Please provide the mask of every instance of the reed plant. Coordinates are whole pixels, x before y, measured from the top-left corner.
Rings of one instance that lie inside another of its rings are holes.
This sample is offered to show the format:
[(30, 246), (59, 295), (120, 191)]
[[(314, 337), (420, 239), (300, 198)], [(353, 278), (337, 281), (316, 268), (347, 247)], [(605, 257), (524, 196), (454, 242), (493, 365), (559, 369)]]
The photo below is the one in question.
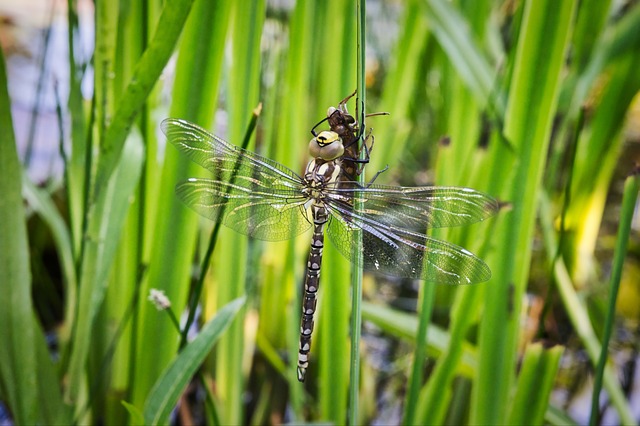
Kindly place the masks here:
[[(629, 226), (638, 177), (630, 177), (623, 204), (611, 195), (632, 170), (623, 160), (628, 135), (623, 132), (640, 89), (640, 6), (590, 0), (504, 2), (423, 0), (368, 2), (365, 21), (363, 2), (300, 0), (289, 6), (267, 1), (180, 0), (95, 3), (95, 49), (91, 60), (82, 59), (76, 1), (68, 1), (69, 92), (60, 114), (65, 130), (51, 140), (61, 145), (66, 170), (46, 187), (36, 186), (19, 162), (13, 131), (5, 60), (0, 60), (0, 283), (5, 306), (0, 312), (0, 398), (16, 423), (158, 423), (199, 421), (214, 424), (255, 424), (291, 422), (442, 424), (564, 423), (585, 421), (550, 396), (564, 375), (560, 362), (566, 350), (584, 348), (620, 424), (638, 423), (606, 352), (616, 310), (606, 291), (612, 270), (611, 286), (636, 286), (640, 280), (628, 263), (637, 251), (624, 255), (628, 239), (638, 242)], [(364, 104), (349, 103), (350, 112), (389, 112), (389, 117), (369, 117), (363, 126), (376, 137), (365, 176), (390, 166), (375, 183), (413, 186), (431, 184), (471, 187), (499, 198), (502, 208), (495, 218), (469, 227), (434, 231), (433, 236), (465, 247), (486, 260), (493, 272), (489, 282), (457, 287), (395, 279), (392, 287), (417, 290), (408, 310), (389, 306), (378, 295), (388, 286), (386, 278), (364, 274), (365, 301), (352, 310), (351, 275), (360, 273), (330, 245), (326, 246), (311, 364), (305, 384), (297, 382), (295, 367), (308, 235), (276, 243), (256, 241), (199, 218), (174, 196), (175, 183), (205, 172), (166, 144), (158, 123), (167, 116), (189, 120), (238, 145), (246, 139), (249, 148), (301, 173), (306, 162), (309, 130), (356, 87)], [(55, 322), (46, 324), (36, 314), (53, 302), (35, 288), (43, 273), (33, 266), (45, 243), (51, 246), (60, 268), (43, 270), (49, 283), (62, 282), (63, 308)], [(162, 291), (171, 305), (159, 309), (147, 300), (152, 288)], [(381, 361), (372, 348), (381, 335), (389, 355)], [(352, 348), (349, 341), (359, 334), (359, 314), (368, 335)], [(560, 334), (548, 324), (568, 320), (569, 336)], [(543, 300), (543, 314), (532, 315), (529, 300)], [(93, 85), (91, 99), (83, 98), (80, 87), (89, 78)], [(619, 221), (603, 214), (624, 205)], [(56, 348), (47, 347), (44, 333), (55, 336)], [(596, 424), (601, 414), (594, 404), (590, 420)], [(624, 232), (605, 232), (611, 223)], [(597, 316), (609, 318), (603, 330)]]

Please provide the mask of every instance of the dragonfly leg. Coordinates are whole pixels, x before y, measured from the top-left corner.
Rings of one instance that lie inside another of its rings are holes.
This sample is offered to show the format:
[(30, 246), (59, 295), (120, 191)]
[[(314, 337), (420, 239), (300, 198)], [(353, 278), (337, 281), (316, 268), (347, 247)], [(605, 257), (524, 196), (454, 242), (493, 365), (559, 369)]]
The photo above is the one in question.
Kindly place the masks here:
[(348, 113), (346, 106), (347, 102), (354, 96), (356, 95), (357, 91), (358, 90), (354, 90), (354, 91), (342, 100), (340, 102), (338, 105), (338, 108), (345, 113)]
[(365, 186), (365, 188), (367, 188), (371, 186), (378, 177), (381, 174), (387, 171), (389, 167), (387, 164), (384, 169), (378, 171), (373, 177)]
[[(355, 156), (342, 156), (343, 161), (347, 161), (355, 165), (353, 173), (348, 173), (349, 167), (345, 167), (347, 173), (349, 177), (349, 180), (355, 180), (363, 171), (365, 166), (370, 160), (370, 154), (373, 148), (375, 138), (372, 134), (372, 129), (370, 129), (361, 148), (355, 153)], [(358, 139), (354, 139), (354, 140), (351, 144), (357, 143)], [(364, 158), (359, 158), (364, 150)], [(350, 146), (345, 146), (346, 149)]]

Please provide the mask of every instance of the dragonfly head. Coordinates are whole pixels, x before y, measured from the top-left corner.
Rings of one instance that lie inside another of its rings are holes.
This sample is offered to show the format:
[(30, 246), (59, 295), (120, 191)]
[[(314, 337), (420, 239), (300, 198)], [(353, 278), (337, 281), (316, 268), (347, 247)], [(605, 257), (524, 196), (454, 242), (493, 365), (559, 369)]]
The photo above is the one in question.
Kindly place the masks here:
[(322, 131), (309, 142), (309, 154), (315, 158), (320, 158), (326, 161), (330, 161), (342, 156), (344, 152), (344, 148), (342, 140), (336, 132), (330, 131)]

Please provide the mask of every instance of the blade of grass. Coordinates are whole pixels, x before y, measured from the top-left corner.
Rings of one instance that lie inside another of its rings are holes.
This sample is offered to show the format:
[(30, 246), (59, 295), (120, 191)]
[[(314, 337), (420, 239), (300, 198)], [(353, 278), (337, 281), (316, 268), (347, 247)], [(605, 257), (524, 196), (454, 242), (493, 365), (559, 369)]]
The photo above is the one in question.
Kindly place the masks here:
[(23, 176), (23, 194), (30, 207), (41, 216), (50, 229), (53, 236), (56, 247), (56, 252), (60, 258), (60, 266), (63, 273), (63, 277), (64, 283), (67, 288), (75, 288), (77, 283), (71, 238), (68, 228), (49, 195), (43, 190), (37, 187), (29, 180), (27, 176)]
[(134, 74), (117, 106), (113, 117), (101, 140), (100, 155), (93, 197), (95, 199), (113, 171), (122, 151), (126, 137), (136, 117), (172, 54), (190, 11), (194, 0), (168, 0), (165, 4), (158, 22), (155, 33), (147, 48), (135, 68)]
[(466, 286), (458, 290), (455, 301), (451, 309), (451, 323), (449, 329), (450, 334), (442, 351), (442, 355), (438, 360), (435, 368), (421, 394), (418, 408), (417, 421), (424, 423), (441, 423), (445, 417), (449, 403), (450, 390), (457, 371), (461, 367), (460, 363), (464, 361), (464, 345), (460, 342), (466, 342), (465, 337), (476, 318), (479, 309), (478, 301), (482, 294), (481, 287), (477, 286)]
[[(272, 103), (265, 97), (265, 108), (273, 113), (262, 121), (266, 135), (271, 127), (273, 134), (266, 137), (265, 143), (269, 143), (268, 156), (295, 170), (299, 170), (307, 156), (306, 143), (310, 136), (308, 125), (312, 105), (309, 90), (311, 63), (309, 52), (313, 51), (311, 46), (315, 38), (315, 31), (309, 31), (315, 24), (317, 2), (301, 1), (295, 3), (295, 8), (289, 22), (289, 49), (280, 53), (286, 57), (286, 68), (281, 72), (282, 78), (270, 88), (272, 94), (271, 99), (278, 99)], [(293, 366), (298, 355), (299, 329), (302, 299), (302, 293), (299, 289), (304, 277), (304, 251), (309, 248), (305, 237), (281, 243), (269, 243), (269, 249), (265, 251), (263, 258), (264, 271), (270, 268), (272, 276), (265, 275), (261, 285), (260, 304), (260, 329), (258, 333), (264, 332), (274, 345), (286, 345), (288, 358)], [(287, 366), (286, 373), (290, 394), (289, 398), (293, 411), (292, 422), (303, 421), (303, 387), (299, 385), (295, 368)], [(271, 70), (271, 64), (265, 64), (265, 69)], [(275, 68), (277, 61), (271, 61)], [(283, 312), (282, 306), (288, 306)], [(288, 331), (283, 335), (282, 329)]]
[[(69, 67), (69, 90), (68, 107), (70, 118), (71, 150), (65, 161), (65, 170), (67, 185), (66, 191), (73, 248), (74, 258), (79, 259), (82, 240), (83, 212), (86, 174), (90, 171), (85, 169), (87, 131), (85, 125), (85, 113), (81, 88), (81, 83), (84, 67), (79, 56), (79, 24), (76, 9), (76, 0), (67, 0), (68, 37)], [(69, 318), (73, 318), (72, 312)]]
[[(188, 332), (191, 330), (199, 302), (203, 294), (204, 284), (218, 238), (219, 232), (222, 225), (219, 220), (214, 226), (210, 236), (207, 248), (201, 263), (200, 273), (195, 287), (192, 292), (189, 303), (188, 310), (189, 314), (181, 332), (181, 338), (179, 350), (183, 349), (187, 343)], [(207, 394), (208, 411), (210, 414), (210, 423), (219, 424), (220, 422), (218, 413), (219, 409), (215, 406), (211, 392), (204, 378), (204, 374), (200, 374), (201, 384), (206, 388)], [(246, 149), (251, 139), (261, 112), (262, 106), (260, 103), (253, 112), (241, 146), (242, 149)], [(230, 179), (232, 185), (235, 181), (236, 177), (234, 172)], [(224, 215), (224, 207), (221, 211), (220, 216)]]
[[(231, 62), (229, 70), (228, 92), (229, 128), (228, 139), (234, 143), (242, 140), (250, 119), (249, 113), (259, 102), (261, 60), (260, 55), (261, 37), (265, 16), (266, 3), (262, 0), (248, 4), (234, 3), (232, 7), (231, 50)], [(245, 323), (246, 309), (242, 309), (217, 348), (215, 362), (218, 394), (224, 411), (220, 416), (224, 423), (239, 424), (244, 422), (243, 390), (252, 357), (250, 352), (245, 350)], [(212, 271), (216, 285), (211, 295), (212, 300), (209, 306), (220, 306), (246, 293), (248, 254), (248, 246), (247, 237), (239, 234), (226, 227), (222, 227), (219, 236), (218, 247), (223, 248), (215, 253), (218, 263)], [(253, 305), (255, 296), (254, 291), (247, 293), (249, 307)]]
[(127, 141), (123, 156), (107, 186), (90, 213), (80, 278), (79, 279), (80, 286), (78, 294), (79, 305), (70, 363), (70, 384), (67, 395), (77, 401), (76, 410), (82, 410), (88, 402), (84, 400), (86, 381), (86, 364), (91, 344), (91, 336), (97, 314), (103, 302), (108, 282), (108, 278), (120, 240), (121, 233), (132, 196), (136, 188), (140, 175), (144, 149), (138, 136), (132, 135)]
[[(310, 370), (312, 377), (315, 363), (318, 369), (318, 378), (316, 382), (318, 389), (319, 418), (339, 424), (346, 422), (347, 416), (349, 381), (349, 353), (350, 283), (351, 264), (330, 243), (325, 243), (323, 254), (323, 266), (318, 301), (318, 319), (312, 345)], [(353, 91), (356, 81), (356, 21), (354, 17), (354, 3), (334, 0), (327, 2), (318, 2), (317, 14), (323, 17), (315, 23), (322, 36), (314, 48), (331, 55), (331, 68), (339, 71), (331, 74), (332, 78), (327, 78), (326, 63), (322, 61), (318, 62), (313, 69), (318, 86), (315, 111), (326, 111), (328, 105), (332, 105)]]
[(494, 275), (486, 287), (486, 302), (481, 324), (479, 341), (480, 359), (477, 382), (473, 389), (471, 423), (489, 424), (504, 423), (514, 377), (521, 306), (529, 272), (531, 253), (531, 242), (534, 228), (536, 195), (540, 187), (553, 121), (556, 111), (560, 84), (576, 2), (563, 2), (559, 8), (557, 2), (544, 1), (534, 4), (526, 3), (517, 49), (515, 64), (509, 95), (509, 102), (505, 117), (504, 134), (515, 149), (518, 156), (516, 164), (505, 163), (513, 155), (507, 144), (497, 144), (493, 149), (494, 163), (503, 165), (497, 172), (503, 177), (493, 177), (502, 189), (500, 196), (513, 203), (513, 209), (499, 222), (493, 238), (497, 243), (496, 254), (501, 266), (493, 271)]
[(537, 343), (528, 346), (524, 355), (518, 379), (517, 391), (510, 409), (508, 424), (543, 424), (544, 417), (547, 410), (549, 399), (557, 373), (560, 361), (564, 348), (560, 346), (548, 349), (543, 348), (542, 344)]
[(548, 424), (556, 426), (576, 426), (577, 424), (565, 411), (560, 408), (556, 407), (550, 404), (547, 408), (544, 419)]
[(421, 289), (420, 299), (421, 299), (418, 315), (419, 320), (416, 335), (416, 342), (413, 357), (407, 396), (405, 404), (405, 409), (403, 421), (404, 424), (416, 424), (416, 417), (418, 406), (418, 399), (423, 381), (424, 363), (425, 365), (427, 342), (427, 335), (435, 297), (435, 289), (433, 283), (425, 282)]
[[(184, 348), (187, 343), (188, 332), (193, 324), (197, 307), (203, 291), (205, 277), (207, 273), (215, 247), (220, 228), (222, 225), (220, 220), (214, 226), (210, 236), (206, 251), (202, 261), (198, 280), (190, 298), (188, 309), (188, 316), (181, 332), (180, 349)], [(243, 149), (247, 149), (249, 143), (255, 129), (262, 106), (260, 105), (254, 109), (254, 110), (241, 145), (239, 146)], [(232, 173), (229, 182), (233, 184), (236, 178), (236, 174)], [(221, 208), (220, 217), (224, 216), (224, 208)]]
[[(362, 307), (363, 318), (371, 322), (379, 327), (384, 331), (394, 336), (415, 342), (419, 323), (417, 316), (391, 309), (385, 306), (380, 306), (367, 302), (363, 302)], [(433, 324), (431, 324), (428, 330), (427, 337), (427, 356), (439, 357), (446, 350), (448, 346), (455, 345), (459, 346), (461, 353), (460, 360), (456, 365), (456, 372), (466, 377), (472, 377), (477, 371), (477, 352), (474, 346), (465, 341), (461, 343), (443, 329)]]
[(627, 111), (640, 87), (640, 76), (636, 71), (640, 65), (640, 55), (628, 55), (607, 67), (608, 80), (600, 92), (598, 107), (589, 119), (589, 131), (582, 134), (576, 151), (575, 175), (572, 179), (572, 203), (567, 207), (566, 224), (573, 237), (563, 248), (572, 277), (577, 284), (582, 285), (593, 270), (593, 256), (584, 255), (595, 251), (598, 225), (602, 221), (607, 191), (610, 186), (623, 145), (624, 139), (622, 131)]
[[(94, 293), (100, 295), (99, 287), (106, 288), (106, 283), (97, 283), (96, 279), (100, 261), (99, 256), (102, 221), (107, 219), (101, 212), (101, 208), (109, 197), (102, 194), (100, 199), (90, 200), (91, 179), (95, 176), (96, 159), (94, 155), (95, 141), (104, 135), (104, 128), (113, 109), (113, 81), (115, 57), (115, 44), (117, 25), (118, 4), (114, 2), (103, 2), (96, 5), (95, 14), (95, 47), (93, 64), (94, 72), (93, 84), (94, 94), (91, 107), (91, 124), (87, 139), (87, 146), (83, 149), (84, 157), (82, 186), (84, 190), (82, 197), (83, 203), (80, 248), (80, 253), (77, 261), (78, 271), (78, 286), (76, 304), (74, 309), (73, 328), (70, 343), (67, 348), (70, 352), (64, 356), (62, 360), (68, 360), (68, 385), (65, 389), (65, 399), (74, 403), (74, 413), (76, 417), (89, 406), (87, 360), (91, 343), (89, 338), (96, 312), (95, 305), (102, 302), (102, 298), (93, 298)], [(81, 422), (90, 422), (90, 418), (76, 419)]]
[(29, 252), (24, 207), (21, 194), (21, 180), (22, 172), (18, 157), (14, 135), (9, 95), (7, 89), (7, 77), (4, 56), (0, 51), (0, 147), (0, 241), (0, 289), (5, 304), (0, 311), (0, 339), (4, 342), (0, 346), (0, 392), (17, 424), (41, 424), (62, 423), (70, 420), (64, 417), (62, 400), (55, 371), (42, 332), (34, 314), (31, 295), (31, 276), (29, 268)]
[[(593, 365), (596, 364), (602, 349), (600, 343), (591, 323), (587, 310), (576, 291), (570, 275), (562, 258), (552, 259), (557, 249), (557, 239), (554, 232), (554, 227), (548, 197), (543, 193), (540, 198), (540, 220), (546, 253), (552, 266), (558, 292), (562, 300), (572, 325), (584, 346)], [(636, 424), (634, 416), (619, 383), (616, 373), (611, 366), (605, 366), (603, 382), (612, 404), (617, 409), (622, 424)]]
[(390, 69), (384, 83), (383, 93), (378, 110), (390, 112), (391, 117), (378, 119), (375, 126), (377, 144), (368, 167), (375, 172), (382, 169), (389, 164), (396, 164), (406, 149), (407, 138), (412, 126), (409, 121), (410, 109), (413, 104), (416, 92), (423, 89), (418, 84), (418, 74), (422, 71), (424, 51), (429, 42), (427, 21), (420, 8), (421, 0), (409, 0), (400, 27), (400, 34), (394, 50), (395, 54), (391, 60)]
[[(310, 382), (318, 387), (317, 401), (320, 411), (318, 418), (336, 423), (344, 423), (347, 415), (349, 376), (349, 338), (350, 300), (351, 292), (349, 287), (351, 268), (350, 263), (338, 252), (326, 236), (323, 251), (323, 268), (321, 273), (319, 294), (315, 337), (312, 345), (310, 369), (314, 378), (313, 370), (317, 367), (317, 379)], [(336, 86), (343, 81), (342, 77)], [(327, 88), (323, 93), (329, 93)], [(342, 96), (337, 96), (333, 99), (338, 99)], [(316, 110), (323, 111), (324, 107)]]
[[(171, 116), (183, 118), (208, 128), (213, 118), (218, 98), (218, 89), (223, 66), (224, 48), (228, 29), (230, 2), (197, 1), (186, 25), (180, 45), (172, 94)], [(182, 156), (175, 149), (167, 149), (158, 191), (157, 212), (152, 238), (149, 244), (151, 249), (149, 269), (147, 279), (143, 282), (141, 292), (146, 295), (151, 287), (163, 290), (175, 306), (185, 306), (189, 291), (189, 281), (197, 234), (198, 218), (177, 199), (174, 190), (177, 181), (196, 176), (203, 171), (198, 166)], [(157, 312), (145, 302), (140, 307), (136, 344), (135, 363), (136, 369), (133, 375), (132, 404), (141, 407), (155, 381), (175, 355), (178, 345), (174, 331), (168, 321), (157, 321)]]
[[(464, 359), (464, 354), (461, 343), (466, 343), (467, 339), (479, 320), (479, 314), (483, 308), (481, 301), (485, 294), (487, 283), (480, 283), (475, 285), (458, 287), (451, 307), (449, 329), (450, 337), (441, 357), (437, 361), (434, 370), (422, 392), (419, 407), (419, 421), (426, 423), (441, 423), (449, 420), (452, 416), (449, 396), (456, 398), (453, 390), (456, 385), (454, 381)], [(459, 237), (457, 241), (463, 247), (470, 247), (483, 259), (492, 246), (491, 236), (500, 220), (500, 211), (495, 219), (490, 221), (488, 225), (481, 228), (470, 229)], [(483, 168), (479, 167), (479, 175), (471, 180), (481, 187), (484, 186), (488, 176), (482, 172)], [(468, 409), (469, 401), (466, 400), (464, 418), (468, 418)], [(466, 382), (462, 381), (461, 385), (466, 387)], [(472, 242), (480, 243), (473, 247)], [(459, 391), (466, 394), (466, 390)], [(478, 373), (476, 368), (474, 376)], [(459, 414), (452, 417), (463, 415)]]
[[(317, 394), (318, 418), (343, 424), (347, 416), (348, 368), (348, 359), (349, 289), (348, 284), (350, 267), (348, 261), (337, 252), (331, 243), (325, 242), (323, 257), (323, 267), (318, 296), (317, 317), (311, 351), (310, 366), (307, 376), (307, 386), (317, 386)], [(331, 68), (337, 70), (327, 79), (325, 60), (315, 55), (309, 59), (314, 103), (310, 110), (315, 118), (311, 122), (307, 117), (304, 121), (308, 128), (318, 120), (318, 112), (325, 112), (328, 105), (335, 105), (336, 100), (344, 98), (346, 93), (351, 93), (355, 84), (355, 44), (351, 42), (356, 38), (353, 16), (353, 3), (333, 0), (326, 2), (314, 2), (313, 32), (322, 35), (313, 39), (313, 51), (325, 52), (331, 56)], [(308, 239), (305, 245), (304, 252), (308, 252)]]
[[(362, 242), (362, 233), (359, 229), (352, 235), (356, 243), (352, 245), (353, 259), (353, 266), (351, 270), (351, 286), (352, 290), (351, 321), (350, 375), (349, 386), (349, 424), (353, 425), (363, 423), (359, 415), (360, 361), (360, 347), (362, 320), (361, 306), (362, 302), (362, 277), (363, 265)], [(357, 49), (357, 94), (356, 98), (358, 114), (355, 116), (361, 129), (366, 129), (365, 117), (366, 93), (365, 83), (366, 79), (365, 59), (366, 47), (366, 5), (364, 0), (356, 0), (355, 18), (357, 23), (356, 39)], [(354, 209), (357, 213), (363, 209), (363, 201), (361, 196), (357, 196), (354, 200)], [(364, 143), (364, 131), (358, 142), (358, 149), (361, 153), (360, 159), (364, 159), (365, 152), (362, 148)], [(358, 182), (364, 186), (364, 170), (358, 177)]]
[(580, 3), (577, 13), (576, 20), (576, 25), (572, 39), (572, 42), (576, 66), (581, 71), (583, 71), (589, 60), (592, 54), (598, 52), (594, 48), (601, 35), (606, 23), (609, 18), (609, 12), (611, 5), (611, 0), (586, 0)]
[(462, 80), (474, 94), (480, 107), (484, 107), (491, 102), (496, 102), (491, 107), (502, 117), (505, 106), (503, 96), (495, 96), (495, 71), (483, 54), (473, 38), (468, 24), (456, 9), (453, 3), (441, 0), (429, 0), (421, 3), (422, 12), (426, 14), (431, 30)]
[(167, 422), (171, 413), (184, 389), (213, 347), (229, 327), (239, 311), (244, 305), (246, 299), (242, 297), (229, 303), (218, 312), (215, 317), (204, 326), (198, 335), (169, 365), (154, 385), (145, 404), (143, 412), (146, 424), (163, 424)]
[(615, 318), (616, 306), (617, 299), (623, 267), (625, 260), (630, 233), (640, 186), (640, 169), (634, 171), (633, 175), (628, 177), (625, 181), (622, 205), (622, 209), (620, 215), (619, 226), (610, 280), (609, 303), (601, 346), (601, 351), (596, 368), (590, 417), (590, 425), (595, 425), (599, 423), (600, 393), (602, 385), (604, 370), (608, 357), (609, 343), (611, 336)]
[(29, 130), (26, 145), (27, 145), (24, 157), (24, 163), (27, 168), (31, 165), (31, 160), (33, 152), (33, 148), (38, 121), (43, 100), (42, 99), (46, 81), (49, 77), (47, 70), (47, 57), (50, 45), (50, 39), (52, 26), (52, 22), (54, 17), (55, 3), (52, 2), (49, 6), (49, 19), (43, 34), (40, 48), (38, 68), (39, 68), (39, 74), (36, 91), (36, 97), (31, 112), (29, 124)]
[[(568, 116), (572, 117), (578, 114), (579, 110), (585, 102), (596, 80), (607, 66), (618, 59), (629, 55), (634, 56), (640, 47), (640, 31), (636, 31), (640, 24), (640, 5), (636, 5), (619, 20), (616, 24), (606, 28), (601, 36), (592, 50), (592, 54), (588, 64), (580, 76), (573, 93)], [(593, 24), (591, 21), (589, 24), (590, 29)], [(583, 7), (590, 7), (586, 3)]]

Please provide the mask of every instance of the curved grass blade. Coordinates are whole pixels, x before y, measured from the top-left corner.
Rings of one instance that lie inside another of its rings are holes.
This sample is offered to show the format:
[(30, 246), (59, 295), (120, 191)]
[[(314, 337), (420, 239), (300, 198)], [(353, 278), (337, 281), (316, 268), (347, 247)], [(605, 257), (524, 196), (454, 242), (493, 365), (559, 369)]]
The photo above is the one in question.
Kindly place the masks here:
[(599, 416), (600, 408), (600, 394), (606, 362), (608, 358), (609, 343), (615, 318), (617, 298), (622, 275), (623, 265), (625, 260), (630, 233), (640, 186), (640, 168), (625, 180), (621, 214), (610, 281), (609, 305), (606, 320), (601, 346), (601, 350), (597, 365), (594, 385), (590, 418), (590, 425), (596, 425), (600, 420)]
[(26, 221), (21, 193), (21, 167), (18, 157), (14, 135), (4, 58), (0, 50), (0, 136), (0, 230), (0, 291), (3, 296), (4, 305), (0, 310), (0, 341), (0, 392), (16, 424), (40, 424), (65, 423), (62, 400), (54, 367), (49, 356), (44, 337), (35, 316), (31, 295), (31, 279)]
[(151, 390), (143, 411), (144, 419), (147, 424), (165, 424), (171, 412), (182, 392), (192, 377), (212, 348), (231, 324), (240, 309), (244, 305), (246, 298), (241, 297), (229, 303), (219, 311), (215, 317), (205, 325), (196, 339), (185, 347), (167, 368)]

